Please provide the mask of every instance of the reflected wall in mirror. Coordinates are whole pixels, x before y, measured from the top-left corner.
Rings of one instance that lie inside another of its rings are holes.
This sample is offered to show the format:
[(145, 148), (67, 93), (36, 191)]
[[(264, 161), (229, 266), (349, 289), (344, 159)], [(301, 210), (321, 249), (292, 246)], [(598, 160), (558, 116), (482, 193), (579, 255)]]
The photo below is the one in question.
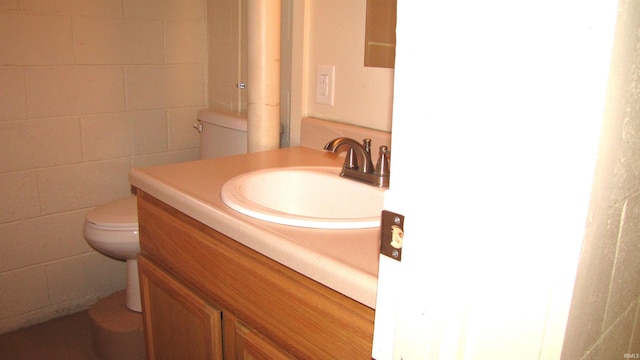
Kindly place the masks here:
[(395, 35), (396, 23), (396, 0), (367, 0), (365, 40), (365, 48), (364, 65), (370, 67), (374, 67), (393, 68), (395, 61), (395, 47), (396, 39)]

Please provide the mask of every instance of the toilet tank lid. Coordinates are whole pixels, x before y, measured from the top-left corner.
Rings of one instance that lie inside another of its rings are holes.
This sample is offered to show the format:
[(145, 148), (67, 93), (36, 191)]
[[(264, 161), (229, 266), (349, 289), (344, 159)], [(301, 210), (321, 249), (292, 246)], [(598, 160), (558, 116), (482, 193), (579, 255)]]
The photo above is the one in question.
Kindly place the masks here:
[(230, 112), (218, 110), (207, 109), (203, 109), (198, 112), (198, 121), (205, 123), (220, 126), (236, 130), (243, 131), (247, 131), (247, 113)]
[(137, 205), (135, 196), (111, 202), (97, 207), (87, 212), (86, 217), (87, 221), (99, 226), (123, 228), (138, 228)]

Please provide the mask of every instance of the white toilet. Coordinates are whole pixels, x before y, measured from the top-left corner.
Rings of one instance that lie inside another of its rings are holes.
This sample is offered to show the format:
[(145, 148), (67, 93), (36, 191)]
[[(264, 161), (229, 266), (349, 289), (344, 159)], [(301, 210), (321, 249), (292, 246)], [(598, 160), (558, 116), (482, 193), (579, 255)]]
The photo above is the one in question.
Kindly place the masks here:
[[(135, 196), (102, 205), (89, 211), (86, 216), (84, 226), (84, 235), (87, 242), (96, 250), (108, 256), (127, 262), (127, 275), (126, 306), (133, 311), (141, 312), (140, 292), (138, 279), (137, 254), (140, 250), (138, 232), (137, 206)], [(202, 159), (247, 153), (247, 120), (244, 114), (226, 113), (205, 109), (198, 112), (198, 123), (194, 126), (200, 133), (200, 159)]]

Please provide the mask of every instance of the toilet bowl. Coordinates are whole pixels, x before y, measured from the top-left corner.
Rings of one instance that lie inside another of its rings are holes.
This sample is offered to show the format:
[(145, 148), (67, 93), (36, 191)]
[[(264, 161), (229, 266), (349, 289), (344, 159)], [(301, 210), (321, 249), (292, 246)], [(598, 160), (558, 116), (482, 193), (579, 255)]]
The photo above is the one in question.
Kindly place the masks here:
[[(137, 205), (135, 196), (102, 205), (88, 212), (85, 219), (84, 234), (86, 240), (96, 250), (115, 259), (126, 260), (127, 266), (127, 279), (126, 306), (133, 311), (141, 312), (141, 304), (137, 262), (137, 255), (140, 251), (138, 231)], [(205, 109), (198, 112), (198, 122), (194, 127), (200, 132), (200, 158), (203, 159), (247, 153), (247, 121), (246, 114), (215, 111)]]
[(137, 262), (137, 255), (140, 251), (138, 231), (137, 206), (135, 196), (115, 201), (90, 210), (86, 215), (83, 232), (86, 240), (94, 249), (107, 256), (120, 260), (125, 260), (127, 265), (127, 279), (126, 306), (133, 311), (141, 312), (141, 306)]

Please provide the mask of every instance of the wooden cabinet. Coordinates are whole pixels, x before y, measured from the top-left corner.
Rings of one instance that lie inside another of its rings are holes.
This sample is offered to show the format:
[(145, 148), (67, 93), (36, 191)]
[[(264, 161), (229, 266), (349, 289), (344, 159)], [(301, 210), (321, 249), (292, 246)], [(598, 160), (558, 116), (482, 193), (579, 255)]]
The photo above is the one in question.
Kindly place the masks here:
[(373, 334), (374, 310), (316, 282), (260, 254), (187, 216), (143, 192), (138, 192), (141, 251), (139, 264), (148, 352), (150, 359), (177, 358), (204, 359), (370, 359)]
[(139, 267), (140, 283), (144, 304), (144, 322), (147, 344), (148, 359), (204, 359), (219, 360), (223, 358), (221, 327), (222, 313), (189, 290), (144, 257), (139, 258)]
[[(141, 288), (144, 295), (144, 322), (147, 339), (147, 352), (149, 359), (205, 359), (284, 360), (296, 359), (243, 323), (231, 313), (224, 313), (208, 303), (189, 289), (185, 287), (142, 255), (139, 260), (139, 270), (141, 281)], [(223, 349), (223, 337), (226, 341)]]
[(230, 313), (226, 315), (224, 321), (224, 330), (226, 343), (225, 350), (225, 359), (266, 360), (290, 360), (296, 358), (281, 349), (263, 336), (243, 323)]

